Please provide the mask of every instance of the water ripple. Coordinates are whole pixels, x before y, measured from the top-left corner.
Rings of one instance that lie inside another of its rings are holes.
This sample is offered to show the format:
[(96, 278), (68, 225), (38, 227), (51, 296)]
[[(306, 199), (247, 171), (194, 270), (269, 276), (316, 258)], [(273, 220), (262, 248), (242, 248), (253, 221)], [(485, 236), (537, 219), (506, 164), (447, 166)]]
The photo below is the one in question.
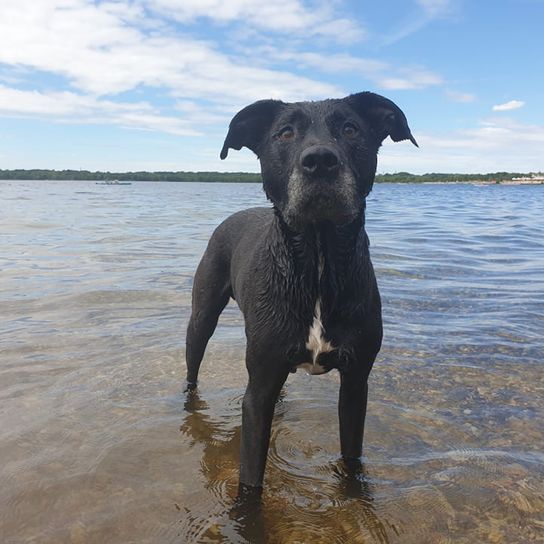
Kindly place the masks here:
[(363, 465), (354, 472), (339, 459), (337, 410), (338, 374), (310, 378), (298, 373), (289, 378), (276, 408), (261, 510), (244, 510), (236, 502), (242, 400), (246, 379), (243, 319), (233, 303), (226, 308), (202, 364), (199, 394), (189, 398), (182, 394), (184, 332), (190, 312), (192, 276), (212, 230), (224, 217), (238, 209), (266, 203), (259, 185), (138, 183), (125, 187), (105, 187), (86, 182), (2, 183), (0, 266), (0, 349), (0, 459), (0, 522), (6, 542), (189, 542), (351, 543), (496, 542), (544, 542), (544, 388), (542, 377), (544, 314), (544, 244), (543, 187), (444, 185), (377, 185), (368, 201), (367, 228), (384, 307), (385, 341), (371, 376)]

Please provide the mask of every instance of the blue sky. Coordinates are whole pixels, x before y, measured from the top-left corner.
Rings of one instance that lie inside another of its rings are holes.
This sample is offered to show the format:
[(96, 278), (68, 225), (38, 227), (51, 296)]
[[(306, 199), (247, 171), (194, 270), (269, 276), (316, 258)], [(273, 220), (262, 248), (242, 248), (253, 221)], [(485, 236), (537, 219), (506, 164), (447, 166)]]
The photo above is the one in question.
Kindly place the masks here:
[(229, 120), (244, 105), (270, 96), (288, 101), (339, 97), (366, 89), (379, 93), (395, 101), (405, 113), (421, 149), (406, 142), (395, 144), (387, 139), (380, 153), (378, 172), (443, 172), (544, 171), (543, 42), (544, 0), (403, 0), (364, 1), (272, 0), (0, 0), (0, 168), (78, 168), (94, 170), (191, 170), (258, 171), (260, 165), (249, 150), (230, 154), (225, 162), (218, 158)]

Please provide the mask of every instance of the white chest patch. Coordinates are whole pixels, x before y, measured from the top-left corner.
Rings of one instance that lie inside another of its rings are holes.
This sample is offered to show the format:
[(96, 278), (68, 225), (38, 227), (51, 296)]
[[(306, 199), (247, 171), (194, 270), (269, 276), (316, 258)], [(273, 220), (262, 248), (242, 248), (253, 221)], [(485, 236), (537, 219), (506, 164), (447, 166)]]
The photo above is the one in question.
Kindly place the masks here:
[[(315, 303), (313, 324), (310, 327), (306, 344), (306, 348), (312, 353), (312, 362), (306, 362), (296, 366), (302, 368), (309, 374), (316, 375), (325, 373), (327, 371), (321, 365), (317, 364), (317, 359), (320, 354), (332, 351), (334, 348), (330, 341), (325, 340), (324, 335), (324, 328), (321, 319), (321, 299), (319, 295)], [(323, 271), (323, 259), (319, 260), (319, 277), (320, 279)]]

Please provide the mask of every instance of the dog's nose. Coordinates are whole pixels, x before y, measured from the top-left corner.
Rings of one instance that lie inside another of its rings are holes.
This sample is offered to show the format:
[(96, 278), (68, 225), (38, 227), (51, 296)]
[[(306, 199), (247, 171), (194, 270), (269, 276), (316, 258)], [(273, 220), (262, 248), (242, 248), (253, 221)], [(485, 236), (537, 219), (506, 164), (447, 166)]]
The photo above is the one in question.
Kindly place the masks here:
[(305, 173), (312, 176), (329, 175), (337, 172), (340, 165), (339, 157), (330, 149), (328, 147), (315, 145), (317, 146), (312, 146), (303, 151), (300, 158), (302, 169)]

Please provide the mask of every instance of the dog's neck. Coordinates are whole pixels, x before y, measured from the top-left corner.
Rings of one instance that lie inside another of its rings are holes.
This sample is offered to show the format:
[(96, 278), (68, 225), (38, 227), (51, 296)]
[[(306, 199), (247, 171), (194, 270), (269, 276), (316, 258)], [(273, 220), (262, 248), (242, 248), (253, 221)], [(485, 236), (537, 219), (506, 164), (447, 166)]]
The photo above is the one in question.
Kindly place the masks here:
[(286, 223), (278, 209), (274, 206), (275, 222), (275, 228), (287, 246), (294, 250), (293, 255), (298, 261), (299, 253), (305, 253), (309, 248), (313, 248), (324, 258), (329, 261), (341, 261), (349, 258), (355, 254), (361, 241), (367, 248), (368, 242), (364, 229), (366, 201), (364, 202), (360, 214), (350, 222), (342, 225), (335, 225), (330, 222), (312, 223), (305, 226), (296, 228)]
[(364, 229), (365, 217), (363, 204), (360, 215), (350, 222), (344, 225), (335, 225), (329, 222), (311, 224), (301, 229), (296, 230), (286, 223), (277, 209), (275, 209), (275, 223), (272, 228), (276, 229), (278, 237), (273, 237), (280, 242), (282, 248), (271, 248), (279, 261), (280, 266), (295, 272), (297, 276), (302, 278), (306, 285), (310, 284), (317, 285), (318, 289), (343, 290), (350, 287), (353, 282), (358, 282), (358, 276), (361, 268), (365, 266), (365, 262), (368, 257), (368, 239)]

